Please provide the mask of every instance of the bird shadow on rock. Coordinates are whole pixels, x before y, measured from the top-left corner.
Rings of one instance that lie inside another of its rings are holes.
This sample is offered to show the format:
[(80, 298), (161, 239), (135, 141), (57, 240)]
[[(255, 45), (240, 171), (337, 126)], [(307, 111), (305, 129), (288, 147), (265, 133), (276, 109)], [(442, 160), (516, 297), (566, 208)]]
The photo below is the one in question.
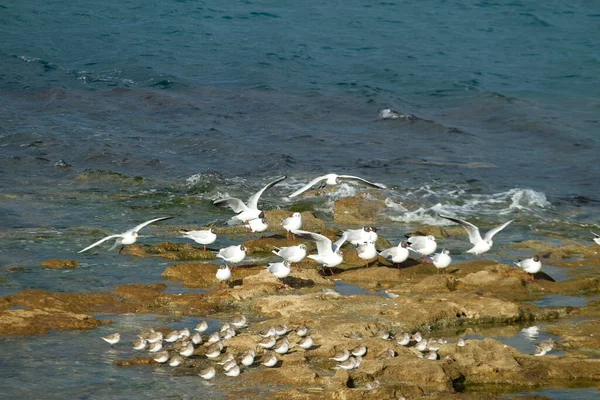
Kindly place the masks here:
[(556, 282), (553, 278), (544, 272), (542, 271), (541, 271), (534, 274), (534, 278), (537, 280), (543, 280), (552, 282)]
[(299, 288), (312, 287), (315, 285), (314, 281), (310, 279), (304, 279), (296, 277), (291, 276), (287, 276), (289, 277), (285, 278), (284, 283), (291, 287), (295, 288)]

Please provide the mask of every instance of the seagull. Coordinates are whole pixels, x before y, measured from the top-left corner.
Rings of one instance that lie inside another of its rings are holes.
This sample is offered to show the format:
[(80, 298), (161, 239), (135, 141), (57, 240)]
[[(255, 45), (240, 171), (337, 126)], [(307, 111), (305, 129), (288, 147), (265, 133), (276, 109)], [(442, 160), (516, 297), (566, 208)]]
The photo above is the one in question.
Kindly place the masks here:
[(539, 256), (535, 255), (534, 257), (516, 262), (515, 263), (518, 267), (522, 269), (526, 272), (530, 274), (533, 282), (535, 282), (534, 274), (540, 271), (542, 267)]
[(371, 241), (368, 241), (359, 245), (357, 248), (358, 257), (366, 261), (365, 267), (369, 267), (369, 261), (377, 257), (378, 253), (375, 246), (375, 242)]
[(400, 263), (404, 262), (408, 258), (409, 254), (409, 243), (405, 241), (398, 243), (398, 246), (386, 249), (380, 252), (379, 255), (397, 265), (398, 269), (400, 269)]
[(212, 366), (209, 367), (204, 369), (200, 371), (198, 375), (207, 380), (209, 380), (215, 377), (216, 373), (216, 371), (214, 367)]
[(313, 346), (314, 342), (311, 336), (308, 336), (304, 337), (297, 343), (299, 347), (300, 347), (306, 350), (310, 349)]
[(246, 250), (245, 246), (241, 245), (234, 246), (230, 246), (225, 248), (220, 249), (216, 256), (218, 258), (220, 258), (229, 263), (234, 265), (234, 269), (239, 262), (243, 261), (246, 256)]
[(248, 223), (242, 224), (246, 227), (253, 233), (258, 232), (262, 232), (264, 231), (269, 227), (268, 220), (264, 217), (261, 218), (252, 219), (250, 220), (246, 222)]
[(409, 245), (408, 249), (418, 253), (422, 255), (422, 261), (425, 262), (429, 255), (434, 253), (437, 247), (436, 238), (432, 235), (428, 235), (426, 236), (411, 236), (407, 237), (407, 241)]
[(247, 204), (244, 204), (240, 199), (234, 198), (227, 198), (214, 201), (213, 204), (220, 207), (230, 207), (237, 215), (230, 219), (235, 220), (246, 222), (250, 220), (264, 217), (264, 213), (258, 209), (258, 201), (263, 192), (273, 186), (287, 178), (283, 176), (271, 182), (249, 198)]
[(364, 228), (353, 230), (346, 230), (345, 232), (347, 235), (347, 240), (351, 243), (356, 246), (365, 242), (370, 241), (377, 242), (378, 236), (376, 232), (378, 228), (372, 227), (362, 227)]
[(220, 265), (219, 268), (216, 273), (216, 278), (219, 282), (219, 289), (221, 285), (221, 282), (225, 282), (231, 279), (232, 273), (231, 275), (231, 271), (227, 265)]
[(441, 253), (437, 253), (432, 256), (434, 257), (431, 257), (432, 262), (435, 266), (438, 272), (438, 274), (441, 269), (443, 269), (447, 268), (450, 264), (452, 260), (450, 256), (450, 251), (446, 249), (443, 249)]
[(300, 244), (301, 245), (277, 248), (271, 252), (277, 255), (285, 260), (289, 261), (293, 263), (302, 261), (306, 256), (306, 245)]
[(347, 239), (346, 233), (343, 234), (341, 238), (332, 244), (330, 239), (320, 234), (306, 231), (297, 230), (292, 232), (295, 235), (303, 238), (312, 240), (316, 242), (318, 254), (314, 255), (309, 255), (307, 256), (320, 264), (329, 268), (332, 275), (333, 275), (332, 267), (339, 265), (343, 261), (343, 257), (340, 248)]
[(186, 237), (195, 241), (195, 242), (204, 246), (204, 251), (206, 251), (206, 245), (214, 243), (217, 237), (216, 232), (214, 228), (212, 228), (205, 230), (191, 230), (193, 231), (185, 230), (179, 231)]
[(474, 225), (466, 221), (460, 219), (442, 215), (440, 214), (439, 216), (459, 224), (467, 231), (470, 243), (474, 246), (466, 252), (471, 254), (480, 255), (490, 250), (493, 244), (492, 237), (515, 220), (511, 220), (488, 231), (482, 239), (479, 229)]
[(263, 357), (263, 362), (262, 364), (267, 367), (273, 367), (278, 363), (278, 359), (275, 354), (276, 353), (265, 353)]
[[(300, 213), (298, 212), (294, 212), (292, 216), (284, 219), (281, 223), (281, 224), (286, 231), (287, 238), (290, 239), (290, 235), (291, 231), (300, 229), (302, 224), (302, 218)], [(291, 237), (292, 238), (294, 237), (293, 232)]]
[(600, 235), (597, 234), (593, 232), (589, 232), (592, 233), (595, 237), (594, 236), (593, 240), (596, 244), (600, 245)]
[(340, 179), (346, 179), (351, 180), (358, 181), (372, 187), (382, 189), (388, 189), (385, 185), (377, 183), (373, 183), (359, 177), (348, 175), (339, 175), (331, 173), (316, 178), (312, 180), (307, 184), (294, 192), (288, 196), (290, 198), (295, 197), (306, 191), (319, 182), (324, 181), (324, 185), (330, 185), (332, 186), (340, 183)]
[(255, 357), (256, 355), (254, 350), (248, 350), (241, 354), (241, 359), (240, 361), (242, 365), (247, 366), (251, 366), (254, 362)]
[(290, 267), (291, 265), (290, 261), (284, 260), (285, 261), (274, 263), (269, 263), (267, 268), (268, 272), (269, 272), (280, 280), (283, 286), (285, 287), (285, 284), (283, 283), (283, 279), (290, 275), (291, 269)]
[(104, 238), (81, 250), (77, 253), (82, 253), (104, 242), (112, 239), (116, 239), (115, 244), (108, 250), (110, 251), (121, 245), (122, 246), (119, 253), (121, 253), (125, 245), (130, 245), (135, 243), (138, 237), (138, 232), (144, 227), (152, 223), (162, 220), (170, 219), (174, 217), (160, 217), (145, 222), (136, 226), (135, 227), (120, 234), (116, 234), (110, 235)]

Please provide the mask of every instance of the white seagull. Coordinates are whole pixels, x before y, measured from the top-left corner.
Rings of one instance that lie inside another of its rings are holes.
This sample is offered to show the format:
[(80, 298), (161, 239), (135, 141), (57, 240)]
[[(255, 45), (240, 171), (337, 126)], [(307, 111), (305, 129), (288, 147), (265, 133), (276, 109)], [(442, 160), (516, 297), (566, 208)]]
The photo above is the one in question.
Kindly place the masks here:
[(480, 255), (490, 250), (493, 244), (492, 237), (515, 220), (511, 220), (488, 231), (482, 239), (479, 228), (474, 225), (473, 224), (463, 220), (439, 214), (439, 216), (459, 224), (467, 231), (470, 243), (474, 246), (466, 252), (471, 254)]
[(306, 256), (306, 245), (301, 244), (296, 246), (283, 247), (272, 250), (272, 253), (290, 262), (295, 263), (302, 261)]
[(235, 245), (224, 248), (220, 249), (216, 256), (218, 258), (220, 258), (229, 263), (234, 265), (234, 269), (239, 262), (243, 261), (246, 256), (246, 250), (245, 246), (241, 245)]
[(180, 231), (184, 236), (195, 241), (195, 242), (204, 246), (204, 251), (206, 251), (206, 245), (211, 244), (215, 242), (217, 237), (216, 232), (214, 228), (212, 228), (205, 230), (184, 230), (186, 229)]
[(411, 236), (407, 237), (407, 241), (409, 245), (408, 249), (420, 254), (421, 254), (423, 263), (427, 259), (425, 258), (429, 259), (429, 255), (434, 253), (437, 248), (437, 243), (435, 237), (432, 235), (428, 235), (424, 236)]
[(346, 230), (345, 232), (347, 236), (347, 240), (354, 245), (357, 246), (368, 241), (376, 242), (378, 238), (377, 232), (377, 228), (373, 227), (364, 227), (360, 229), (350, 230)]
[(308, 255), (308, 257), (314, 260), (323, 266), (329, 267), (331, 274), (333, 275), (332, 267), (339, 265), (343, 261), (343, 257), (340, 248), (346, 240), (347, 236), (345, 232), (341, 238), (334, 243), (328, 238), (320, 234), (306, 231), (297, 230), (292, 232), (295, 235), (303, 238), (312, 240), (316, 242), (318, 254), (314, 255)]
[(437, 253), (432, 256), (434, 257), (431, 257), (432, 262), (435, 266), (439, 274), (440, 269), (444, 269), (448, 267), (451, 263), (452, 260), (450, 256), (450, 251), (446, 249), (443, 249), (441, 253)]
[(324, 181), (324, 185), (336, 185), (340, 183), (340, 179), (345, 179), (357, 181), (361, 182), (366, 185), (376, 188), (383, 189), (388, 189), (385, 185), (377, 183), (373, 183), (359, 177), (348, 175), (339, 175), (331, 173), (316, 178), (312, 180), (307, 184), (294, 192), (288, 196), (290, 198), (295, 197), (308, 190), (313, 186), (319, 182)]
[(119, 252), (120, 254), (123, 249), (125, 245), (130, 245), (135, 243), (138, 237), (138, 232), (144, 227), (152, 223), (162, 220), (170, 219), (174, 217), (160, 217), (145, 222), (136, 226), (135, 227), (120, 234), (116, 234), (110, 235), (104, 238), (81, 250), (78, 253), (84, 252), (104, 242), (112, 239), (116, 239), (115, 244), (108, 250), (110, 251), (114, 249), (119, 246), (122, 246)]
[(522, 269), (526, 272), (530, 274), (533, 282), (535, 282), (534, 274), (540, 271), (542, 267), (541, 260), (540, 262), (539, 256), (535, 255), (534, 257), (522, 260), (515, 262), (515, 265)]
[[(282, 226), (286, 231), (287, 238), (290, 239), (290, 235), (291, 231), (300, 229), (302, 224), (302, 218), (300, 213), (298, 212), (294, 212), (292, 216), (284, 219), (281, 223)], [(292, 233), (292, 237), (293, 239), (293, 235)]]
[(270, 273), (276, 277), (283, 283), (283, 279), (290, 275), (291, 269), (290, 267), (291, 265), (290, 261), (285, 260), (284, 261), (275, 263), (269, 263), (267, 269)]
[(597, 234), (593, 232), (589, 232), (592, 233), (595, 237), (594, 236), (593, 240), (596, 244), (600, 245), (600, 235)]
[(243, 222), (264, 217), (264, 213), (258, 209), (258, 200), (264, 191), (287, 178), (283, 176), (271, 182), (249, 198), (247, 204), (236, 198), (227, 198), (214, 201), (213, 204), (220, 207), (230, 207), (237, 215), (231, 218), (233, 220), (238, 220)]
[(261, 232), (265, 231), (268, 227), (268, 221), (266, 218), (262, 217), (263, 218), (258, 218), (249, 220), (244, 226), (250, 229), (250, 231), (254, 233), (257, 232)]
[(409, 254), (409, 243), (405, 241), (398, 243), (398, 246), (386, 249), (380, 252), (379, 255), (397, 265), (398, 269), (401, 269), (399, 264), (403, 262), (408, 258)]
[(216, 278), (219, 282), (219, 289), (220, 287), (222, 282), (226, 282), (231, 279), (232, 275), (231, 271), (227, 265), (220, 265), (219, 268), (216, 273)]
[(371, 241), (368, 241), (359, 245), (357, 248), (358, 257), (366, 261), (365, 267), (369, 267), (369, 261), (377, 257), (378, 253), (375, 246), (375, 242)]

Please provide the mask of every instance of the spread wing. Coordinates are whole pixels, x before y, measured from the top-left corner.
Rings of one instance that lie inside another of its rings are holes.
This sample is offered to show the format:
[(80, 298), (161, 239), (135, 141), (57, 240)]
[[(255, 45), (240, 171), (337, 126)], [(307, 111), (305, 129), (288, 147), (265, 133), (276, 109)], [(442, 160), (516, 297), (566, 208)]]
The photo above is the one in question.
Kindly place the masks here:
[(333, 253), (332, 247), (332, 243), (330, 239), (320, 234), (315, 233), (306, 231), (299, 230), (290, 231), (296, 236), (315, 241), (317, 246), (317, 250), (319, 254), (324, 255)]
[(283, 176), (269, 183), (259, 191), (253, 195), (248, 199), (248, 207), (252, 209), (258, 209), (258, 201), (263, 192), (273, 186), (285, 179), (287, 178), (287, 176)]
[(109, 240), (115, 238), (119, 238), (123, 236), (120, 234), (115, 234), (106, 237), (81, 250), (77, 253), (81, 253), (86, 251)]
[(213, 202), (213, 206), (214, 205), (221, 207), (227, 207), (231, 208), (234, 212), (238, 214), (244, 211), (248, 210), (248, 208), (240, 199), (234, 198), (227, 198), (225, 199), (217, 200)]
[(344, 232), (342, 236), (334, 243), (333, 242), (332, 248), (333, 252), (336, 252), (344, 243), (347, 239), (347, 234)]
[(371, 182), (359, 177), (348, 175), (340, 175), (339, 178), (353, 180), (361, 182), (369, 186), (376, 188), (383, 189), (387, 189), (387, 186), (383, 185), (384, 184), (375, 183)]
[(592, 233), (596, 238), (600, 238), (600, 235), (597, 234), (593, 232), (589, 232)]
[[(466, 221), (460, 219), (442, 215), (438, 214), (441, 217), (449, 220), (461, 225), (465, 229), (468, 234), (470, 243), (475, 245), (483, 240), (481, 237), (479, 230), (476, 226)], [(504, 227), (503, 225), (501, 229)]]
[(503, 229), (512, 222), (515, 220), (511, 220), (507, 222), (492, 229), (485, 234), (484, 239), (486, 241), (491, 240), (495, 234), (502, 230)]
[(152, 223), (162, 220), (170, 219), (174, 217), (159, 217), (161, 218), (157, 218), (150, 220), (138, 225), (131, 230), (133, 232), (137, 232), (143, 228), (144, 227)]
[(299, 189), (295, 191), (288, 196), (290, 198), (297, 196), (306, 191), (319, 182), (324, 180), (327, 179), (328, 175), (325, 175), (312, 179), (310, 182)]

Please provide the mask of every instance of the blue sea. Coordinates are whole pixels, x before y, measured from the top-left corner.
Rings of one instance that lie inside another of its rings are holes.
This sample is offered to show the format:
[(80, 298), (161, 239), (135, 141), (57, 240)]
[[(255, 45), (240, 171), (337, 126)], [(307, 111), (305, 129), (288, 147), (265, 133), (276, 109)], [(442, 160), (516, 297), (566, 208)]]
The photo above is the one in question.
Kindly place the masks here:
[[(267, 192), (261, 202), (266, 208), (288, 208), (298, 205), (282, 198), (317, 175), (332, 172), (357, 175), (390, 187), (384, 194), (389, 205), (379, 222), (383, 234), (393, 242), (421, 224), (448, 224), (436, 214), (449, 213), (487, 227), (513, 218), (515, 222), (495, 240), (500, 250), (492, 256), (505, 263), (530, 254), (515, 254), (501, 247), (512, 241), (568, 239), (591, 245), (591, 231), (600, 231), (600, 43), (600, 2), (586, 0), (478, 1), (227, 1), (0, 1), (0, 278), (0, 296), (31, 288), (67, 292), (110, 291), (120, 284), (158, 282), (166, 263), (158, 260), (134, 260), (105, 252), (77, 255), (77, 251), (98, 239), (97, 232), (119, 233), (145, 220), (166, 215), (178, 216), (172, 223), (191, 227), (225, 222), (231, 214), (210, 204), (225, 195), (245, 198), (278, 175), (288, 175), (286, 181)], [(30, 365), (31, 374), (10, 379), (0, 367), (0, 376), (11, 397), (18, 397), (20, 384), (37, 380), (40, 369)], [(49, 258), (78, 259), (83, 267), (67, 273), (40, 269), (39, 262)], [(87, 382), (86, 393), (69, 392), (71, 397), (116, 397), (100, 378)], [(332, 198), (299, 202), (330, 216)], [(360, 185), (341, 185), (332, 199), (361, 191)], [(53, 333), (50, 346), (59, 346), (61, 336), (76, 341), (74, 333)], [(381, 109), (394, 109), (401, 118), (384, 120), (378, 116)], [(30, 349), (26, 341), (16, 346), (13, 338), (0, 343), (0, 347)], [(148, 229), (146, 243), (162, 241), (159, 230)], [(109, 379), (117, 379), (109, 363), (102, 367)], [(26, 396), (46, 395), (42, 387)], [(567, 390), (557, 398), (570, 398)]]

